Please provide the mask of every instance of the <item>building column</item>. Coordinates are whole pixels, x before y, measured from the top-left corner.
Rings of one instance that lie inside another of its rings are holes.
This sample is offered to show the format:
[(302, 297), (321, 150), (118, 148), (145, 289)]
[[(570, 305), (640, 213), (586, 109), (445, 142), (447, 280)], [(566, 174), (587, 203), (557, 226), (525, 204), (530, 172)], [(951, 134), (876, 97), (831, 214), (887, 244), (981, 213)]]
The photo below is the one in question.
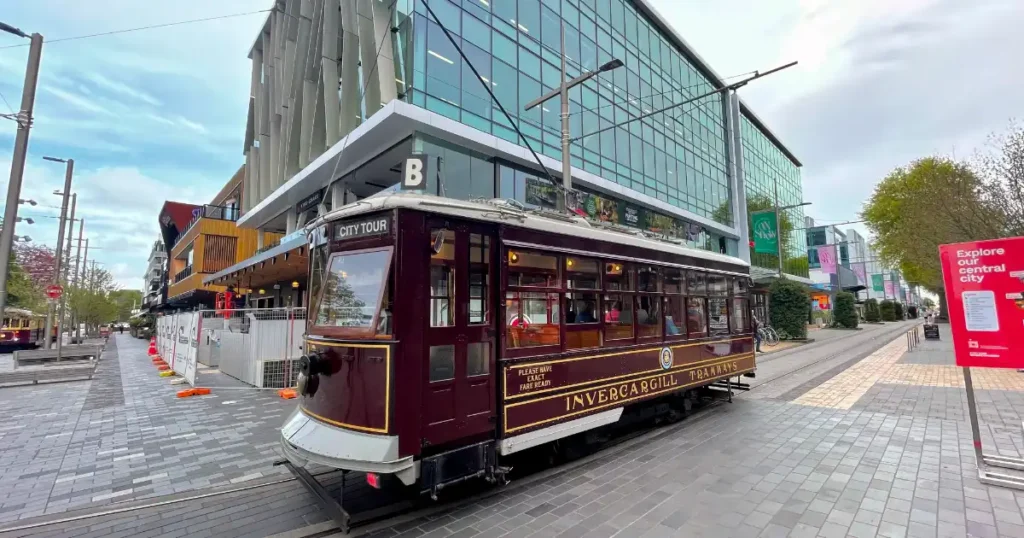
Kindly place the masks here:
[(723, 103), (725, 122), (727, 153), (728, 163), (726, 168), (732, 194), (733, 223), (738, 236), (738, 256), (749, 264), (751, 260), (749, 244), (750, 240), (748, 221), (743, 164), (743, 152), (741, 134), (741, 117), (738, 97), (735, 91), (723, 93)]
[(287, 211), (286, 216), (286, 229), (285, 234), (287, 235), (292, 233), (296, 230), (297, 224), (297, 213), (294, 206)]
[(258, 229), (257, 232), (257, 249), (261, 249), (264, 247), (265, 239), (264, 230), (262, 229)]
[(331, 210), (333, 211), (345, 205), (344, 196), (344, 184), (340, 181), (336, 181), (329, 186), (331, 203)]

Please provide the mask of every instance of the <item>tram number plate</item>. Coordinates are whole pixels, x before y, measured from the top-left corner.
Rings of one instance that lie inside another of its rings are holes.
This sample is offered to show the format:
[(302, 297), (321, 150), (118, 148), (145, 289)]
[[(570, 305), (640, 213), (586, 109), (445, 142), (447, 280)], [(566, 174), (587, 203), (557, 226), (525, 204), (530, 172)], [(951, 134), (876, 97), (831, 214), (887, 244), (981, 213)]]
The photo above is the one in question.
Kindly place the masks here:
[(383, 216), (356, 222), (344, 222), (336, 225), (334, 236), (335, 240), (346, 240), (377, 235), (381, 235), (388, 234), (390, 230), (390, 216)]

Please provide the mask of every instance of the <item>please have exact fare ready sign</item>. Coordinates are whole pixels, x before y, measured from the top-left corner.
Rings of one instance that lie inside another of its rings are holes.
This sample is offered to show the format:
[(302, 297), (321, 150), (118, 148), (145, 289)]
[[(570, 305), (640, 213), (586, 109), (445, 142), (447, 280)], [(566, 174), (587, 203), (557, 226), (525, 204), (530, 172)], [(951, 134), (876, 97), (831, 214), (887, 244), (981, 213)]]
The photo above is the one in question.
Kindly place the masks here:
[(1000, 239), (944, 245), (940, 246), (940, 255), (957, 365), (967, 367), (1024, 368), (1024, 338), (1014, 336), (1024, 329), (1024, 237)]

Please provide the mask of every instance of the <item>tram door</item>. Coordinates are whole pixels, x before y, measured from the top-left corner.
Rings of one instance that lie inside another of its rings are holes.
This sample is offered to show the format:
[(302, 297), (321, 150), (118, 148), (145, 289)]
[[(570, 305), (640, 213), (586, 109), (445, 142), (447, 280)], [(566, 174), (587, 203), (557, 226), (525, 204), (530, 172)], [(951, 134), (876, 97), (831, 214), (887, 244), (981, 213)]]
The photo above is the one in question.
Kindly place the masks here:
[(454, 440), (495, 431), (495, 401), (496, 307), (497, 249), (492, 229), (458, 221), (447, 220), (431, 223), (432, 252), (428, 277), (429, 317), (426, 330), (428, 377), (423, 408), (424, 440), (433, 446)]

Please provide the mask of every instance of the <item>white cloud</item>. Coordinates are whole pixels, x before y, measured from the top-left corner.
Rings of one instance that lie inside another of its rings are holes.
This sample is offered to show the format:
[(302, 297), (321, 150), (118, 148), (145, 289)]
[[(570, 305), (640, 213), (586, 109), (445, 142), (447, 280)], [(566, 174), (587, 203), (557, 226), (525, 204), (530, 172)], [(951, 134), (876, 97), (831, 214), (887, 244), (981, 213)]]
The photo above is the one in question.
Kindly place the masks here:
[(159, 100), (147, 93), (129, 86), (120, 82), (111, 80), (97, 73), (88, 73), (87, 78), (95, 84), (120, 95), (131, 97), (148, 104), (158, 107), (161, 103)]
[(42, 85), (41, 89), (82, 110), (96, 114), (109, 115), (113, 115), (110, 111), (91, 100), (79, 95), (48, 85)]

